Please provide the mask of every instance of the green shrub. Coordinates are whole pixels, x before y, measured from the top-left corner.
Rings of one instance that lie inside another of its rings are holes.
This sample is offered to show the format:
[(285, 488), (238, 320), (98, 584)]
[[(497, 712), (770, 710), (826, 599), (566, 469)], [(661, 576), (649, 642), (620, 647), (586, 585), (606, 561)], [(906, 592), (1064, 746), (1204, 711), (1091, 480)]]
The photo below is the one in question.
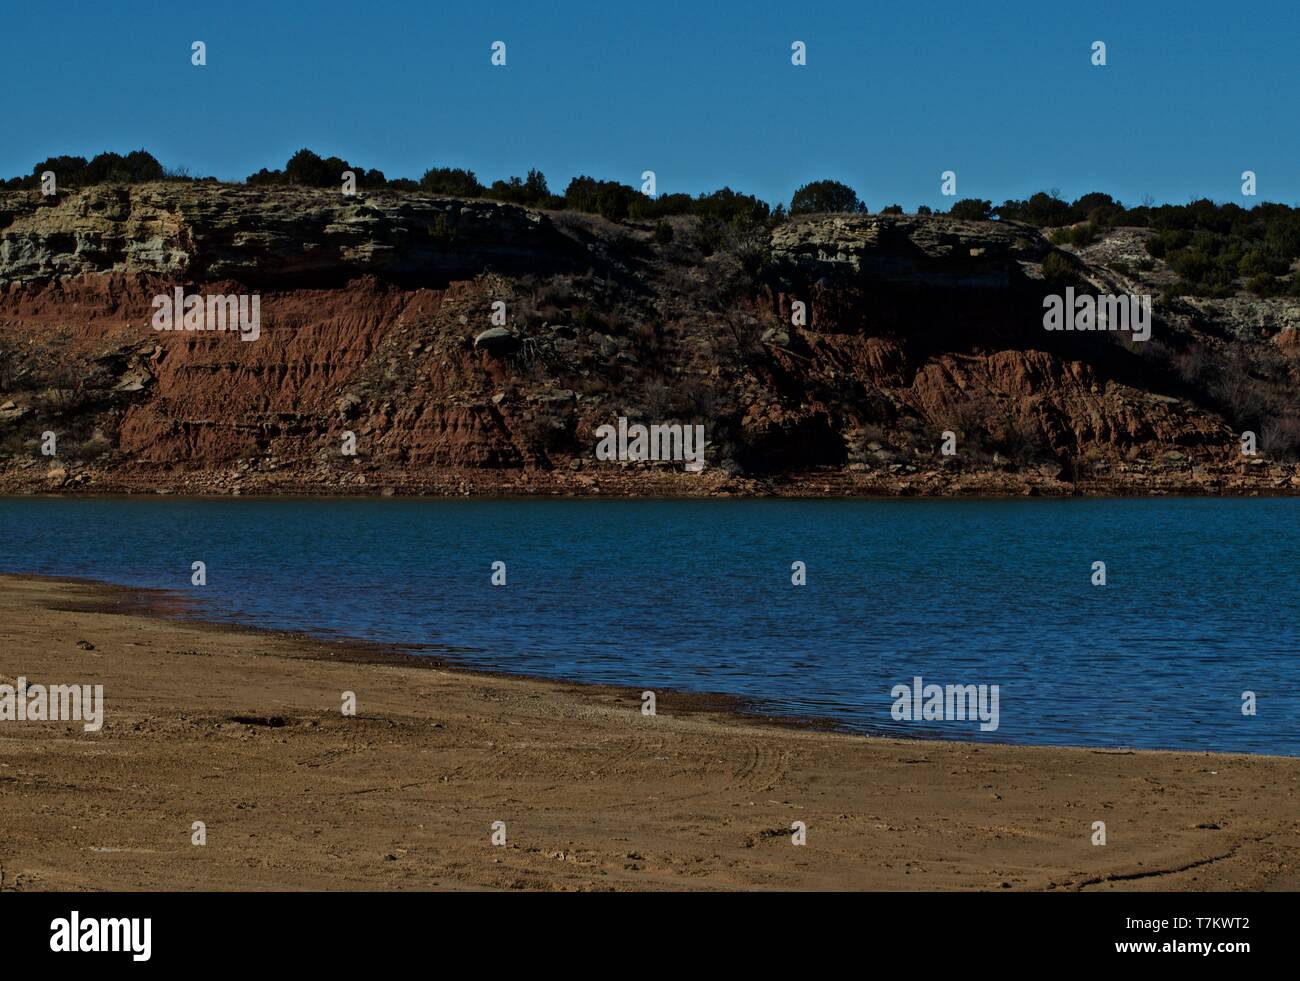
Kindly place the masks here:
[(997, 215), (1002, 220), (1011, 220), (1023, 222), (1040, 227), (1054, 227), (1073, 223), (1073, 216), (1069, 205), (1054, 193), (1038, 192), (1025, 201), (1007, 200), (997, 210)]
[(1069, 244), (1079, 248), (1083, 248), (1094, 243), (1099, 237), (1099, 229), (1089, 221), (1075, 226), (1058, 228), (1050, 235), (1050, 239), (1054, 244), (1061, 245)]
[(956, 201), (949, 210), (949, 215), (954, 218), (969, 220), (984, 221), (992, 219), (992, 201), (969, 198)]
[(336, 156), (323, 158), (306, 147), (291, 156), (283, 170), (268, 170), (264, 168), (246, 178), (246, 183), (253, 185), (292, 185), (314, 187), (340, 187), (344, 171), (350, 171), (355, 175), (357, 187), (372, 188), (389, 186), (383, 172), (355, 166)]
[(867, 209), (854, 190), (849, 186), (835, 180), (822, 180), (806, 184), (796, 190), (791, 200), (789, 211), (791, 215), (810, 213), (865, 213)]
[(419, 183), (420, 190), (430, 193), (449, 196), (468, 198), (480, 197), (483, 193), (484, 189), (472, 171), (463, 168), (438, 167), (427, 170), (422, 176)]
[(547, 204), (553, 200), (558, 200), (555, 196), (550, 194), (546, 178), (540, 170), (530, 169), (526, 178), (512, 177), (507, 181), (497, 180), (484, 192), (484, 196), (494, 199), (531, 207)]
[(586, 176), (572, 178), (564, 194), (566, 206), (574, 210), (599, 214), (611, 221), (620, 222), (627, 218), (632, 201), (640, 193), (630, 186), (612, 181), (602, 181)]
[(1250, 278), (1247, 287), (1250, 292), (1261, 297), (1273, 297), (1281, 295), (1286, 292), (1286, 286), (1278, 278), (1267, 272), (1262, 272)]
[[(168, 175), (162, 166), (150, 153), (142, 149), (123, 155), (112, 152), (101, 153), (88, 162), (84, 157), (64, 155), (48, 158), (34, 165), (31, 175), (0, 182), (1, 187), (34, 189), (40, 186), (41, 174), (47, 171), (54, 172), (58, 188), (85, 186), (104, 183), (134, 184), (168, 179)], [(171, 179), (183, 179), (176, 174)]]
[(1044, 278), (1050, 285), (1070, 284), (1076, 281), (1077, 277), (1076, 265), (1064, 253), (1053, 251), (1047, 255), (1042, 264)]

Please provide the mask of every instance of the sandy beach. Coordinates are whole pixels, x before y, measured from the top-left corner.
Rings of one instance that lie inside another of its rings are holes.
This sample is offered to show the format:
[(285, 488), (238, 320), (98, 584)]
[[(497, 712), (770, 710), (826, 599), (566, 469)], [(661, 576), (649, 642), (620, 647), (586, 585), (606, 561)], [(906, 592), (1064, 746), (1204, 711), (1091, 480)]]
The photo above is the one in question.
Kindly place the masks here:
[[(153, 596), (85, 583), (0, 576), (0, 683), (104, 685), (103, 730), (87, 733), (80, 722), (0, 721), (0, 890), (361, 889), (681, 890), (686, 889), (975, 890), (1267, 890), (1300, 888), (1300, 759), (1226, 754), (1014, 747), (869, 738), (779, 725), (736, 715), (720, 701), (659, 692), (655, 717), (641, 715), (640, 691), (560, 684), (412, 664), (412, 658), (343, 644), (178, 620)], [(356, 717), (340, 711), (345, 690), (356, 695)], [(792, 823), (806, 826), (806, 845), (792, 844)], [(492, 844), (493, 822), (504, 822), (505, 845)], [(1106, 845), (1092, 844), (1096, 821), (1106, 824)], [(192, 844), (196, 820), (205, 823), (206, 845)]]

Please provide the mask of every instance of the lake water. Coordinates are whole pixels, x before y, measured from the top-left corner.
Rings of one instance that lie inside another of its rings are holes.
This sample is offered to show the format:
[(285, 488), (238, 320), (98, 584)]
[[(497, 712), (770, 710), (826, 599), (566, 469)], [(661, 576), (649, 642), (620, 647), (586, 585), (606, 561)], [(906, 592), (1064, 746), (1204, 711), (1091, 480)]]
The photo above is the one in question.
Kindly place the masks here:
[[(1300, 620), (1300, 499), (674, 501), (310, 499), (178, 499), (164, 498), (0, 498), (0, 568), (181, 590), (211, 619), (420, 646), (470, 666), (625, 686), (635, 698), (645, 688), (722, 692), (747, 697), (761, 713), (822, 717), (861, 732), (1037, 744), (1225, 750), (1300, 755), (1297, 624)], [(998, 728), (982, 732), (977, 721), (896, 721), (892, 689), (918, 676), (928, 685), (998, 685)], [(207, 587), (189, 585), (194, 560), (207, 563)], [(793, 561), (807, 563), (807, 586), (791, 585)], [(506, 562), (507, 586), (489, 582), (494, 561)], [(1091, 585), (1093, 562), (1106, 562), (1107, 586)], [(21, 651), (0, 651), (5, 671), (20, 667)], [(1256, 693), (1257, 714), (1243, 715), (1243, 691)]]

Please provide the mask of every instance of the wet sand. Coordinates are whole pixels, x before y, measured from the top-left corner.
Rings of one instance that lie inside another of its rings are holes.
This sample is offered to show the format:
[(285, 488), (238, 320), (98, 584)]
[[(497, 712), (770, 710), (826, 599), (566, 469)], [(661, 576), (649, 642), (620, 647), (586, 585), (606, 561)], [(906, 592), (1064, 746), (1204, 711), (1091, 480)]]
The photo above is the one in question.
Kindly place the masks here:
[[(79, 722), (0, 721), (0, 889), (363, 889), (681, 890), (685, 889), (1300, 890), (1300, 759), (1226, 754), (1016, 747), (870, 738), (769, 724), (737, 716), (720, 703), (659, 692), (656, 717), (641, 715), (640, 690), (571, 685), (424, 666), (374, 649), (178, 620), (155, 608), (159, 597), (91, 584), (0, 575), (0, 683), (103, 684), (104, 729), (86, 733)], [(343, 691), (356, 694), (357, 716), (341, 713)], [(1107, 845), (1092, 845), (1094, 821), (1106, 822)], [(191, 844), (195, 820), (206, 823), (206, 845)], [(792, 845), (792, 822), (806, 825), (806, 845)], [(505, 822), (506, 845), (491, 844), (494, 822)]]

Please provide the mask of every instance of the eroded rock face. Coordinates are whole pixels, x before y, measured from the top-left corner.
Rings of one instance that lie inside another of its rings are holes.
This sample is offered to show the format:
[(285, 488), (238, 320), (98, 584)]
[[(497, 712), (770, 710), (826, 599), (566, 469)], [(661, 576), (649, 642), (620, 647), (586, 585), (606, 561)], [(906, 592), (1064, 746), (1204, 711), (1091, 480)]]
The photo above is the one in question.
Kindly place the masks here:
[(437, 285), (476, 274), (486, 267), (540, 272), (563, 266), (573, 244), (557, 233), (544, 213), (485, 201), (468, 202), (429, 196), (363, 192), (352, 198), (331, 190), (166, 183), (128, 186), (97, 186), (45, 199), (37, 192), (0, 192), (0, 282), (31, 282), (72, 275), (119, 273), (194, 281), (225, 279), (258, 286), (342, 285), (355, 276), (369, 274), (413, 285)]
[(776, 228), (772, 237), (773, 256), (815, 281), (825, 276), (853, 280), (860, 284), (881, 283), (894, 287), (922, 287), (946, 289), (1006, 289), (1022, 264), (1039, 262), (1052, 248), (1037, 230), (1012, 223), (974, 222), (918, 215), (830, 215), (795, 219)]
[[(1194, 375), (1101, 334), (1052, 334), (1042, 330), (1043, 259), (1054, 250), (1034, 228), (920, 216), (811, 216), (782, 224), (772, 233), (770, 269), (740, 299), (723, 291), (727, 259), (652, 246), (649, 231), (487, 202), (432, 197), (202, 184), (159, 184), (77, 190), (51, 202), (29, 192), (0, 193), (0, 490), (57, 487), (205, 492), (342, 491), (665, 493), (779, 491), (803, 493), (1017, 493), (1296, 490), (1300, 473), (1276, 461), (1243, 462), (1235, 430)], [(1156, 339), (1211, 360), (1271, 354), (1300, 370), (1295, 304), (1242, 298), (1158, 306)], [(710, 468), (700, 477), (669, 468), (595, 464), (594, 431), (624, 415), (648, 421), (703, 422)], [(198, 293), (259, 293), (263, 323), (256, 342), (232, 334), (152, 330), (151, 300), (179, 286)], [(1144, 288), (1083, 257), (1078, 277), (1102, 290)], [(57, 431), (62, 449), (54, 462), (39, 454), (39, 435)], [(942, 432), (958, 434), (958, 458), (937, 455)], [(507, 327), (494, 326), (492, 305), (507, 304)], [(807, 324), (791, 323), (794, 301), (807, 305)], [(355, 457), (340, 451), (349, 433), (357, 443)]]
[(809, 329), (825, 333), (855, 333), (923, 329), (937, 341), (974, 332), (990, 335), (996, 325), (1009, 326), (1013, 335), (1022, 336), (1041, 319), (1041, 260), (1053, 249), (1037, 230), (1010, 223), (960, 221), (943, 217), (907, 215), (830, 215), (801, 217), (777, 227), (772, 234), (772, 254), (782, 287), (776, 297), (784, 321), (789, 322), (795, 301), (806, 303)]

